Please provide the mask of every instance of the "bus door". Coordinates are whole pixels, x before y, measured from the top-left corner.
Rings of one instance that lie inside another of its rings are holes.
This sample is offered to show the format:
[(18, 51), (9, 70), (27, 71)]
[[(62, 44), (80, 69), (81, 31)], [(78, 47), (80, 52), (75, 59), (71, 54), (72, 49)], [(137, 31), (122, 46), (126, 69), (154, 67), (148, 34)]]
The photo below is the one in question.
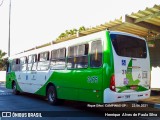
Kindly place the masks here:
[(32, 93), (36, 92), (35, 91), (35, 87), (37, 80), (37, 71), (35, 70), (31, 70), (33, 71), (28, 71), (27, 73), (26, 80), (28, 84), (27, 85), (27, 92)]
[(9, 60), (7, 61), (7, 65), (6, 78), (6, 88), (12, 88), (12, 84), (10, 83), (12, 83), (11, 80), (11, 64)]
[(22, 57), (18, 60), (20, 60), (19, 63), (19, 71), (15, 72), (17, 73), (17, 79), (18, 83), (20, 86), (20, 87), (24, 89), (25, 87), (26, 82), (25, 78), (26, 80), (27, 68), (27, 57)]
[(21, 74), (21, 68), (20, 59), (17, 58), (12, 60), (11, 75), (10, 73), (11, 80), (14, 80), (18, 83), (16, 84), (20, 84), (21, 83), (23, 79), (21, 78), (23, 78)]
[(26, 92), (33, 93), (35, 92), (34, 88), (35, 90), (34, 84), (36, 84), (37, 78), (37, 55), (35, 54), (28, 56), (28, 65), (27, 69), (28, 69), (26, 76), (26, 78), (25, 79), (27, 84), (26, 85), (27, 87)]
[(33, 91), (35, 92), (39, 90), (47, 81), (49, 78), (49, 62), (50, 64), (49, 57), (49, 51), (45, 52), (43, 52), (38, 54), (37, 68), (36, 79), (34, 82), (33, 87), (34, 85)]

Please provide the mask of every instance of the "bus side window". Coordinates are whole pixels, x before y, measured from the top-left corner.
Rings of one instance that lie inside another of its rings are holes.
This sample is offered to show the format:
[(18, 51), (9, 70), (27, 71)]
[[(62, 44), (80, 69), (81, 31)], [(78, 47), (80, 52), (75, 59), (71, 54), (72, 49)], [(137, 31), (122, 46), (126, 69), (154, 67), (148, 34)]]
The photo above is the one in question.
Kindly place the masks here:
[(102, 65), (102, 44), (101, 40), (97, 40), (99, 41), (93, 41), (91, 45), (91, 49), (90, 62), (90, 67), (94, 68), (99, 67)]
[(8, 60), (7, 62), (7, 73), (10, 73), (11, 71), (11, 64)]
[(89, 46), (88, 44), (84, 44), (82, 45), (81, 45), (69, 47), (68, 58), (67, 63), (68, 61), (67, 66), (69, 68), (87, 68), (88, 66), (88, 50)]
[(49, 68), (49, 51), (41, 53), (38, 54), (38, 61), (37, 70), (48, 70)]
[(67, 68), (75, 68), (76, 63), (75, 65), (76, 61), (77, 50), (77, 46), (71, 46), (73, 47), (69, 47), (68, 50), (68, 55), (67, 64)]
[(53, 50), (51, 52), (51, 60), (50, 69), (65, 69), (65, 63), (66, 53), (66, 49), (65, 48), (61, 48), (63, 49)]
[(16, 58), (18, 59), (13, 59), (12, 64), (12, 71), (20, 71), (20, 59)]
[(31, 71), (32, 65), (32, 55), (29, 55), (28, 58), (28, 63), (27, 70), (30, 71)]
[(27, 57), (21, 57), (20, 60), (20, 71), (26, 71), (27, 69)]
[(78, 48), (78, 54), (77, 61), (76, 65), (78, 65), (75, 67), (80, 68), (87, 68), (88, 66), (88, 51), (89, 45), (87, 44), (82, 44), (84, 45), (79, 45)]
[(28, 71), (35, 71), (37, 66), (37, 55), (35, 54), (31, 55), (29, 55), (28, 58)]

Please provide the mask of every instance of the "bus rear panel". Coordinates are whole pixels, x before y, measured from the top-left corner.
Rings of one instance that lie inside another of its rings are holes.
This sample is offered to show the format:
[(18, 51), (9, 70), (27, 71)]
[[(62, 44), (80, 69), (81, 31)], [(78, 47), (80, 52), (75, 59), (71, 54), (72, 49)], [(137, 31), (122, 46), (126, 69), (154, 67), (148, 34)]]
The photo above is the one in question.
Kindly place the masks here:
[(112, 51), (113, 57), (113, 61), (114, 65), (113, 66), (114, 72), (111, 77), (110, 80), (110, 86), (104, 90), (104, 103), (107, 103), (125, 101), (136, 100), (148, 98), (150, 95), (150, 67), (149, 54), (146, 42), (145, 40), (139, 37), (130, 34), (119, 32), (111, 32), (110, 31), (108, 40), (112, 41), (111, 42)]

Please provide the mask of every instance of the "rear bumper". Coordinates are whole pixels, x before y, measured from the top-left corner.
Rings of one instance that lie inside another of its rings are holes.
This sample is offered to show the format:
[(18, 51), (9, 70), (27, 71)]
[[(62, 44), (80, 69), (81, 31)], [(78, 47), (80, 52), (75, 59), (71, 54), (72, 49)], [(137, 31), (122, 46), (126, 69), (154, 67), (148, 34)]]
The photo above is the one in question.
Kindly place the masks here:
[(106, 103), (118, 102), (127, 101), (137, 100), (149, 98), (150, 96), (150, 90), (145, 91), (141, 92), (137, 92), (127, 93), (119, 93), (111, 91), (108, 87), (107, 89), (104, 90), (104, 95), (103, 102)]

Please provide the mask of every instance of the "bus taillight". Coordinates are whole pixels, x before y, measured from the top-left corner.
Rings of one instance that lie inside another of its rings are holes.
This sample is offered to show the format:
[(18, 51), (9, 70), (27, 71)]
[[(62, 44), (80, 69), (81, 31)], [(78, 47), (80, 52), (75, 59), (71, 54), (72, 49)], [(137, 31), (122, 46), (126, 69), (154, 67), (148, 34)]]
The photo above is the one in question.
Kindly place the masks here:
[(110, 81), (110, 90), (115, 91), (115, 76), (113, 74)]
[(145, 96), (148, 96), (148, 94), (145, 94)]

